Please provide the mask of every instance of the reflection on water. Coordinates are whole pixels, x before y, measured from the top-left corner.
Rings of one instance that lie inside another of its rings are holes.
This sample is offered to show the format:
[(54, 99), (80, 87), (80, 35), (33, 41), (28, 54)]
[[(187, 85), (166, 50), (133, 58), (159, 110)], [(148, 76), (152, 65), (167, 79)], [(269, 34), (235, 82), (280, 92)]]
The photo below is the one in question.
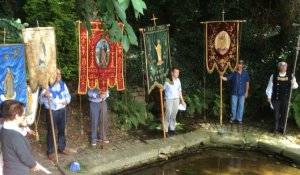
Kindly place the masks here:
[(300, 169), (294, 168), (287, 163), (260, 153), (252, 152), (237, 151), (223, 150), (205, 150), (193, 156), (188, 157), (165, 164), (157, 166), (133, 173), (128, 173), (131, 175), (300, 175)]

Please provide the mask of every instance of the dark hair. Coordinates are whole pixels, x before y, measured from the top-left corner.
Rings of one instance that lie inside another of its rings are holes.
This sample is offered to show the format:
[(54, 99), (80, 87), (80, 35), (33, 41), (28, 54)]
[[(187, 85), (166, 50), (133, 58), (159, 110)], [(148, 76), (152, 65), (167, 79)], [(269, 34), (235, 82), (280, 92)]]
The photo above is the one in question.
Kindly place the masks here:
[(4, 117), (4, 119), (10, 121), (15, 119), (15, 115), (19, 114), (17, 115), (21, 116), (23, 114), (25, 106), (24, 104), (18, 101), (14, 100), (7, 100), (3, 102), (1, 106), (1, 112)]
[(175, 70), (179, 70), (179, 68), (175, 66), (173, 67), (172, 67), (171, 71), (173, 72)]

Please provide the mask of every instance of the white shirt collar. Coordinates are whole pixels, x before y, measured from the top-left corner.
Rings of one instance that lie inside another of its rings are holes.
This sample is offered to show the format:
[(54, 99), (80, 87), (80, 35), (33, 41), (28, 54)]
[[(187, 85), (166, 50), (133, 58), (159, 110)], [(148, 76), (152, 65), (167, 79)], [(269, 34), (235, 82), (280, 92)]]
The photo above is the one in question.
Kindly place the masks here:
[(14, 122), (12, 121), (5, 121), (3, 125), (3, 128), (11, 130), (14, 130), (22, 134), (23, 135), (22, 129)]
[(282, 76), (286, 76), (286, 72), (281, 73), (280, 71), (279, 76), (284, 77)]

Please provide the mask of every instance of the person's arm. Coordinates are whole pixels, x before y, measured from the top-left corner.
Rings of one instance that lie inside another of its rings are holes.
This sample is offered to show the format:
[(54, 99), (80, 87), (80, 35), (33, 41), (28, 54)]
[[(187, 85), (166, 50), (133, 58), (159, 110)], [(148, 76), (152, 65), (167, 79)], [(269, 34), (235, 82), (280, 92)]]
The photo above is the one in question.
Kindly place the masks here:
[(88, 96), (92, 98), (95, 98), (96, 99), (98, 94), (93, 91), (95, 90), (89, 90), (88, 92)]
[(39, 103), (43, 105), (44, 104), (48, 102), (46, 97), (45, 96), (46, 91), (47, 90), (43, 89), (42, 90), (39, 97)]
[(229, 75), (225, 77), (226, 76), (220, 76), (223, 81), (231, 81), (233, 78), (234, 73), (233, 73)]
[(292, 87), (293, 89), (297, 89), (298, 88), (298, 84), (295, 77), (294, 77), (292, 81)]
[(71, 96), (67, 87), (65, 83), (64, 82), (65, 96), (66, 104), (65, 105), (70, 103), (71, 99)]
[(182, 92), (181, 84), (180, 82), (179, 91), (179, 95), (180, 101), (183, 105), (187, 105), (186, 104), (183, 97)]
[(27, 148), (26, 138), (21, 135), (20, 136), (16, 136), (12, 138), (13, 146), (14, 150), (16, 153), (20, 161), (25, 165), (31, 169), (35, 168), (37, 165), (37, 164), (28, 147)]
[(250, 80), (249, 75), (247, 72), (246, 81), (246, 87), (245, 91), (246, 89), (245, 94), (245, 98), (248, 98), (249, 93), (250, 83), (248, 82), (250, 82), (249, 78)]
[(246, 86), (245, 98), (248, 98), (249, 92), (249, 81), (248, 83), (247, 81)]
[(267, 98), (269, 103), (271, 103), (271, 99), (273, 91), (273, 75), (271, 75), (269, 81), (266, 91)]
[(165, 82), (164, 85), (164, 90), (166, 90), (167, 86), (167, 82)]

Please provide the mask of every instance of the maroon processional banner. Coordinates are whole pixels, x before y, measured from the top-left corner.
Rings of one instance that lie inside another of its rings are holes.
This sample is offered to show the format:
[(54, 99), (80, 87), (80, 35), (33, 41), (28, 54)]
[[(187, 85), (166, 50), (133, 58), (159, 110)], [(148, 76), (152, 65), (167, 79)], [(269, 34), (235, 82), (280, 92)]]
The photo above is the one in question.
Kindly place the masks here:
[(209, 73), (213, 72), (215, 68), (218, 70), (219, 74), (224, 74), (228, 67), (229, 67), (231, 71), (235, 70), (237, 66), (239, 58), (239, 22), (233, 21), (225, 21), (223, 22), (207, 22), (205, 27), (206, 29), (206, 66)]

